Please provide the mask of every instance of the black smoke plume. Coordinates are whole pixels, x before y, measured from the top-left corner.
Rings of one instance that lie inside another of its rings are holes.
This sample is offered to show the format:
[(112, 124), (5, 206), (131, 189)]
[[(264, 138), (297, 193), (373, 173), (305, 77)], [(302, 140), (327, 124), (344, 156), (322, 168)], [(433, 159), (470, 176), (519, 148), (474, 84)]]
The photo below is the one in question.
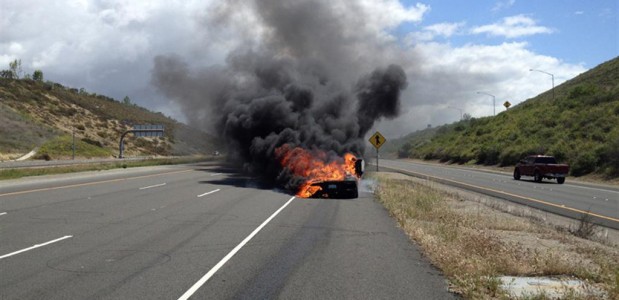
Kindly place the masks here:
[[(356, 84), (347, 83), (335, 76), (334, 67), (346, 61), (331, 61), (323, 59), (314, 51), (336, 49), (328, 53), (337, 57), (343, 48), (337, 45), (305, 45), (306, 41), (294, 35), (295, 30), (307, 34), (308, 29), (300, 16), (293, 22), (283, 9), (295, 10), (294, 5), (279, 5), (279, 1), (261, 1), (264, 24), (270, 25), (272, 35), (259, 46), (231, 51), (224, 66), (191, 67), (177, 56), (160, 56), (156, 58), (153, 73), (153, 83), (159, 90), (179, 104), (193, 125), (209, 126), (228, 146), (229, 157), (234, 161), (242, 162), (245, 170), (294, 189), (299, 180), (287, 175), (275, 156), (275, 149), (285, 144), (310, 150), (324, 150), (334, 157), (350, 152), (363, 156), (366, 134), (380, 118), (394, 118), (399, 114), (400, 94), (407, 84), (406, 76), (402, 68), (395, 64), (379, 68), (368, 74), (357, 77)], [(330, 35), (337, 33), (337, 23), (324, 25), (328, 19), (328, 11), (322, 9), (318, 0), (311, 9), (322, 13), (321, 23), (314, 18), (308, 18), (312, 26), (332, 26)], [(276, 18), (284, 14), (289, 23)]]

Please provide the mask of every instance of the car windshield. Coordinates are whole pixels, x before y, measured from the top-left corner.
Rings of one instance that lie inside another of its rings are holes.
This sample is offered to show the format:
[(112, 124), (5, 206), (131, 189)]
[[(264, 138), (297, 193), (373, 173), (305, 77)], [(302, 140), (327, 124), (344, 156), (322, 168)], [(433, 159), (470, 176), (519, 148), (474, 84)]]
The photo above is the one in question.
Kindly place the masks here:
[(555, 164), (557, 163), (555, 158), (553, 157), (538, 157), (535, 159), (535, 163), (548, 164)]

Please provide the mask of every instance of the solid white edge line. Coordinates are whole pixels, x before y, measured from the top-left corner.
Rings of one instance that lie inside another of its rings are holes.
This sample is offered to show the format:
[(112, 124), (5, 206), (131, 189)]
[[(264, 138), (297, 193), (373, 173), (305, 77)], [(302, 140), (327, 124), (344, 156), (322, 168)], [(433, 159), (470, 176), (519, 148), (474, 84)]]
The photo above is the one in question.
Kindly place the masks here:
[(166, 183), (160, 183), (162, 184), (158, 184), (144, 187), (138, 188), (141, 190), (152, 188), (166, 185)]
[(7, 214), (7, 212), (2, 212), (1, 214), (0, 212), (0, 216), (3, 215)]
[(37, 244), (30, 247), (24, 249), (0, 256), (0, 260), (14, 255), (41, 247), (60, 241), (66, 239), (74, 237), (72, 236), (69, 235), (53, 240), (40, 244)]
[(203, 194), (197, 195), (197, 197), (202, 197), (206, 195), (214, 193), (220, 191), (220, 189), (215, 189), (217, 190), (212, 190), (214, 191), (207, 192)]
[(212, 176), (223, 175), (221, 174), (223, 173), (214, 173), (209, 176)]
[(188, 290), (177, 300), (184, 300), (188, 299), (205, 283), (231, 258), (247, 243), (264, 227), (276, 216), (287, 206), (296, 198), (293, 196), (281, 207), (268, 218), (248, 236), (219, 262), (201, 278)]

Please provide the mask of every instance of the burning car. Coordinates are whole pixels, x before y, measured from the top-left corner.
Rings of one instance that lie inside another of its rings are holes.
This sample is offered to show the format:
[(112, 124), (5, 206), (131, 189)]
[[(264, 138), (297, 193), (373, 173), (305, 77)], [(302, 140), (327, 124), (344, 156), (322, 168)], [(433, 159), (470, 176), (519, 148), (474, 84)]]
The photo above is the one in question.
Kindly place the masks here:
[(355, 158), (355, 174), (348, 174), (344, 179), (338, 180), (316, 181), (310, 184), (310, 187), (318, 189), (309, 197), (314, 198), (358, 198), (358, 188), (360, 179), (364, 171), (364, 163), (362, 158)]
[(364, 172), (364, 160), (351, 153), (346, 153), (341, 157), (319, 150), (309, 150), (298, 147), (292, 148), (287, 145), (277, 148), (276, 153), (284, 170), (291, 173), (300, 179), (300, 184), (291, 188), (297, 189), (296, 195), (305, 198), (357, 198), (359, 182)]

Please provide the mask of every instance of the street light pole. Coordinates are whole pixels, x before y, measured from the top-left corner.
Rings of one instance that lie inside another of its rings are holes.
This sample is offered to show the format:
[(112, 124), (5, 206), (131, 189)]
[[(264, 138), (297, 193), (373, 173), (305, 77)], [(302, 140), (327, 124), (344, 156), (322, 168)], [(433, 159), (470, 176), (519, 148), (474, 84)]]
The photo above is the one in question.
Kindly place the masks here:
[(451, 106), (447, 106), (450, 108), (454, 109), (459, 110), (461, 118), (460, 120), (464, 119), (463, 118), (463, 109)]
[(482, 94), (490, 96), (493, 98), (493, 115), (496, 116), (496, 111), (495, 96), (491, 94), (484, 92), (482, 92), (478, 91), (477, 94)]
[(529, 70), (530, 72), (534, 71), (543, 73), (551, 76), (552, 82), (552, 97), (553, 101), (555, 99), (554, 82), (554, 75), (551, 73), (544, 71), (535, 69), (531, 69)]

